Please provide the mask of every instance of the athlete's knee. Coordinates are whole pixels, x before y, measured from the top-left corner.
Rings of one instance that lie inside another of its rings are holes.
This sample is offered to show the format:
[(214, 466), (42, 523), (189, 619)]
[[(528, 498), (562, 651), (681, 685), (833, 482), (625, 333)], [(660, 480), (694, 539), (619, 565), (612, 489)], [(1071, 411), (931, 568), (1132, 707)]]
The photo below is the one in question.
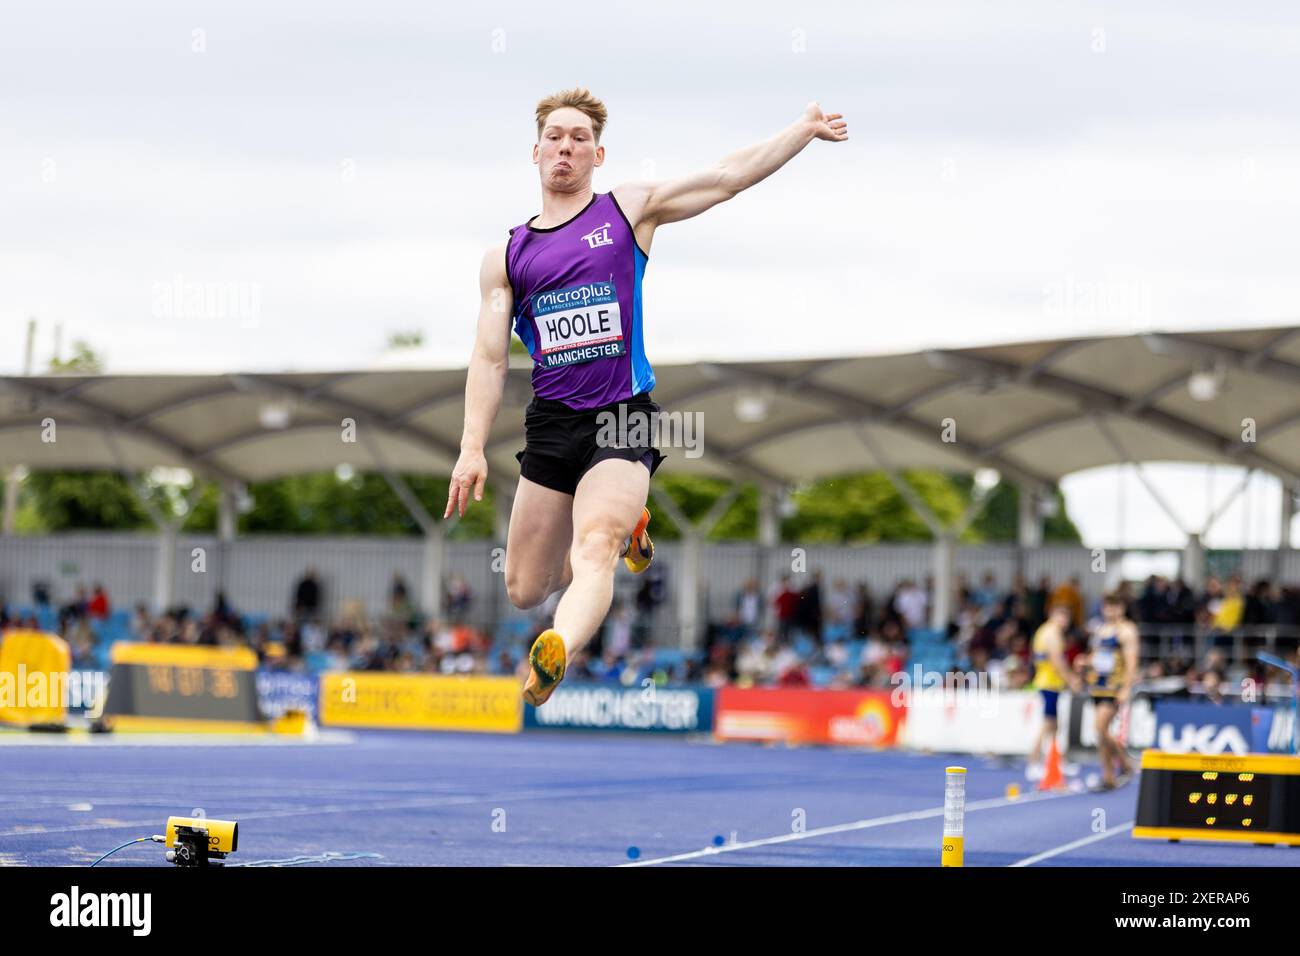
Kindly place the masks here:
[(527, 578), (517, 572), (512, 572), (508, 570), (506, 574), (506, 588), (508, 597), (514, 607), (521, 610), (532, 609), (544, 602), (549, 595), (545, 582), (541, 582)]
[(571, 554), (571, 563), (575, 566), (579, 564), (613, 567), (622, 546), (622, 536), (607, 522), (586, 527), (576, 538)]

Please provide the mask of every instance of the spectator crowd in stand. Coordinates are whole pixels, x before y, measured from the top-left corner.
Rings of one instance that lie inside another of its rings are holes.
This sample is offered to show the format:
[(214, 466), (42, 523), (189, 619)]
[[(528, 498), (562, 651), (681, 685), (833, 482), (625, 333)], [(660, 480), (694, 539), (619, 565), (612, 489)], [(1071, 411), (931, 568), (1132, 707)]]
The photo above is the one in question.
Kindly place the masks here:
[[(736, 594), (731, 614), (710, 624), (700, 677), (712, 684), (803, 686), (813, 683), (842, 687), (891, 687), (893, 675), (906, 668), (910, 653), (908, 632), (929, 627), (934, 581), (902, 579), (877, 600), (866, 581), (852, 585), (840, 578), (823, 594), (821, 575), (813, 572), (800, 587), (791, 574), (783, 577), (766, 596), (766, 614), (759, 613), (758, 582), (748, 580)], [(1262, 682), (1270, 677), (1252, 661), (1233, 661), (1229, 655), (1234, 631), (1275, 626), (1283, 652), (1294, 658), (1300, 632), (1300, 586), (1279, 587), (1267, 580), (1256, 581), (1247, 591), (1238, 575), (1208, 578), (1204, 591), (1195, 594), (1184, 582), (1152, 574), (1138, 595), (1127, 581), (1119, 586), (1131, 618), (1150, 637), (1172, 636), (1173, 655), (1148, 654), (1142, 678), (1185, 677), (1189, 685), (1215, 693), (1228, 682), (1230, 665), (1237, 665), (1234, 680), (1246, 675)], [(1053, 602), (1069, 606), (1071, 619), (1066, 658), (1073, 664), (1086, 652), (1088, 635), (1101, 613), (1096, 600), (1089, 606), (1077, 576), (1056, 583), (1046, 576), (1031, 584), (1018, 575), (1010, 588), (999, 587), (993, 574), (985, 573), (977, 585), (958, 574), (954, 613), (945, 630), (957, 671), (994, 674), (1003, 687), (1026, 687), (1032, 677), (1031, 640)], [(1197, 633), (1207, 635), (1209, 652), (1194, 661)], [(1162, 645), (1153, 639), (1151, 651)]]
[[(706, 624), (702, 651), (664, 664), (655, 644), (668, 644), (674, 636), (653, 624), (667, 594), (662, 570), (652, 565), (630, 600), (618, 598), (594, 639), (570, 664), (571, 677), (636, 686), (645, 679), (753, 686), (889, 687), (910, 660), (909, 632), (929, 628), (934, 581), (905, 578), (877, 593), (867, 581), (834, 580), (827, 588), (820, 572), (783, 576), (764, 592), (756, 578), (745, 581), (729, 603), (729, 613)], [(395, 574), (386, 607), (371, 613), (357, 600), (342, 600), (333, 614), (317, 569), (309, 566), (293, 588), (284, 617), (241, 614), (221, 592), (208, 611), (179, 607), (157, 615), (137, 603), (124, 636), (139, 641), (251, 646), (265, 667), (292, 671), (339, 669), (458, 674), (517, 674), (532, 637), (550, 624), (560, 595), (553, 595), (509, 633), (475, 624), (473, 591), (463, 576), (453, 573), (444, 584), (441, 615), (433, 620), (422, 614), (406, 580)], [(1152, 575), (1137, 594), (1127, 582), (1119, 586), (1131, 617), (1147, 635), (1172, 635), (1165, 654), (1144, 653), (1143, 678), (1185, 677), (1189, 684), (1214, 699), (1242, 675), (1265, 679), (1253, 662), (1233, 661), (1231, 636), (1242, 629), (1276, 628), (1282, 653), (1294, 657), (1300, 621), (1300, 588), (1259, 579), (1247, 589), (1238, 575), (1209, 578), (1199, 594), (1180, 581)], [(1054, 582), (1045, 576), (1032, 583), (1018, 576), (1008, 589), (986, 572), (977, 584), (958, 574), (953, 615), (940, 637), (951, 648), (956, 671), (993, 674), (1003, 687), (1024, 687), (1032, 677), (1030, 642), (1048, 607), (1059, 601), (1071, 609), (1066, 657), (1073, 664), (1086, 650), (1088, 632), (1100, 611), (1087, 603), (1078, 577)], [(71, 644), (75, 666), (94, 667), (103, 623), (113, 611), (107, 590), (96, 582), (89, 592), (80, 584), (71, 600), (57, 608), (58, 630)], [(6, 606), (0, 610), (0, 627), (38, 627), (37, 619)], [(1194, 635), (1208, 635), (1208, 651), (1196, 661)], [(38, 585), (34, 597), (51, 608), (47, 586)]]

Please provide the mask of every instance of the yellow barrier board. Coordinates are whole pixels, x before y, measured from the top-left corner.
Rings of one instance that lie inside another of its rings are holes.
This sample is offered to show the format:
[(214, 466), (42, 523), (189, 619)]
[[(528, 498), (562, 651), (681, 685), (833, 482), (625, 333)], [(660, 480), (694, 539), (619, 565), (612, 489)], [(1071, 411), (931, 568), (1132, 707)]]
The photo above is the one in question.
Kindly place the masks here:
[(522, 724), (522, 702), (518, 681), (509, 677), (453, 676), (358, 672), (323, 674), (320, 683), (320, 722), (322, 726), (480, 731), (508, 733), (520, 732)]
[(111, 648), (111, 664), (162, 665), (180, 667), (213, 668), (227, 670), (256, 670), (258, 663), (257, 654), (249, 647), (218, 647), (203, 645), (167, 644), (119, 641)]
[(64, 688), (71, 665), (71, 652), (68, 644), (59, 636), (38, 631), (14, 629), (0, 634), (0, 722), (22, 726), (38, 724), (61, 724), (65, 719)]

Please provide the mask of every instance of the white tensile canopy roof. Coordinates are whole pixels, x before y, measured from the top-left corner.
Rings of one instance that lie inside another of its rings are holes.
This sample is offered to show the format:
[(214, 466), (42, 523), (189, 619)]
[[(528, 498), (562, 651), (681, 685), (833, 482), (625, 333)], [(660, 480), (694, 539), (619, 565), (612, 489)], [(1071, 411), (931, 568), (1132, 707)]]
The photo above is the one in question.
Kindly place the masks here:
[[(966, 471), (991, 467), (1010, 480), (1049, 483), (1077, 470), (1129, 460), (1236, 464), (1273, 474), (1290, 486), (1300, 485), (1300, 328), (1277, 327), (1213, 332), (1137, 334), (816, 360), (656, 365), (655, 399), (666, 413), (679, 412), (702, 424), (702, 455), (668, 446), (664, 469), (777, 485), (879, 467)], [(239, 374), (57, 375), (0, 378), (8, 400), (0, 404), (0, 466), (23, 464), (32, 469), (105, 469), (135, 471), (161, 466), (183, 468), (224, 483), (239, 483), (337, 467), (448, 475), (456, 458), (463, 419), (464, 368)], [(528, 359), (513, 355), (505, 395), (487, 447), (492, 477), (514, 483), (523, 441), (523, 408), (531, 394)], [(341, 440), (343, 419), (356, 422), (356, 442)], [(54, 441), (48, 441), (47, 418), (55, 423)]]
[[(665, 413), (698, 430), (660, 431), (666, 469), (731, 479), (731, 489), (694, 525), (663, 493), (654, 497), (683, 533), (676, 591), (682, 646), (692, 647), (700, 636), (701, 541), (747, 480), (760, 484), (759, 539), (766, 546), (779, 541), (778, 500), (782, 486), (825, 476), (882, 468), (935, 535), (932, 626), (946, 627), (951, 599), (954, 542), (987, 498), (988, 482), (977, 482), (975, 498), (956, 524), (941, 522), (897, 474), (903, 468), (967, 472), (991, 469), (1021, 485), (1019, 543), (1028, 548), (1041, 543), (1040, 489), (1072, 472), (1108, 464), (1165, 460), (1236, 465), (1272, 474), (1284, 482), (1283, 547), (1300, 483), (1300, 327), (1277, 327), (1188, 333), (1143, 333), (806, 360), (658, 364), (654, 397)], [(233, 538), (239, 487), (251, 481), (349, 466), (382, 473), (426, 534), (420, 603), (436, 616), (440, 608), (446, 532), (399, 477), (401, 473), (449, 475), (458, 454), (464, 411), (465, 369), (391, 368), (341, 372), (0, 377), (0, 467), (141, 471), (157, 467), (183, 468), (222, 484), (219, 536)], [(513, 355), (503, 402), (488, 442), (489, 477), (498, 495), (498, 534), (519, 471), (513, 454), (523, 446), (523, 409), (531, 395), (529, 359)], [(153, 604), (159, 609), (171, 606), (177, 519), (160, 514), (145, 500), (160, 531)], [(1197, 530), (1188, 527), (1183, 576), (1199, 582), (1205, 562)], [(1151, 495), (1179, 523), (1154, 486)], [(6, 494), (6, 528), (15, 497)]]

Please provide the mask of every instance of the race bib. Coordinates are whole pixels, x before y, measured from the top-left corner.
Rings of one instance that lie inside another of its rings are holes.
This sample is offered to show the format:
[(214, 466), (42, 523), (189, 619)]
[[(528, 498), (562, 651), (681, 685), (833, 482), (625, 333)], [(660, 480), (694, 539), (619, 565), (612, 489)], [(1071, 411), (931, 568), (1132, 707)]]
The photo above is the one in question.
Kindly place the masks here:
[(1113, 651), (1104, 647), (1093, 652), (1091, 662), (1093, 669), (1099, 674), (1107, 674), (1113, 672), (1115, 665), (1115, 655)]
[(600, 358), (626, 355), (618, 298), (612, 280), (537, 293), (532, 298), (532, 312), (539, 336), (538, 359), (547, 368), (581, 363)]

